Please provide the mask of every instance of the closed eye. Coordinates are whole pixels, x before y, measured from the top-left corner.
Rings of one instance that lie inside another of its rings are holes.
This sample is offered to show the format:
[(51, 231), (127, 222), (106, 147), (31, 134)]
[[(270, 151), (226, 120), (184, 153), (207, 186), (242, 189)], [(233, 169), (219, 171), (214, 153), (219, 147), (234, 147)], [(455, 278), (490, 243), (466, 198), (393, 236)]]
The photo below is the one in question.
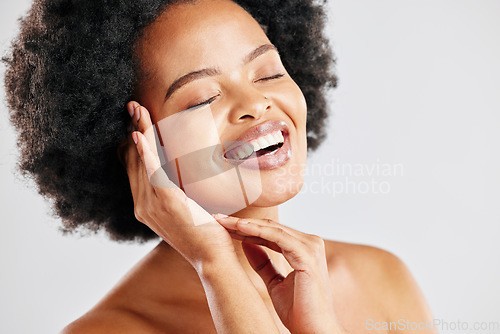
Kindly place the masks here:
[[(185, 111), (193, 110), (212, 103), (220, 94), (218, 94), (204, 101), (197, 104), (191, 106), (184, 110)], [(284, 76), (286, 74), (280, 73), (278, 74), (256, 80), (256, 82), (263, 81), (267, 81), (280, 78)]]
[(282, 73), (278, 74), (271, 76), (263, 78), (256, 80), (256, 82), (263, 81), (267, 81), (280, 78), (284, 76), (284, 75), (285, 74)]
[(201, 107), (212, 103), (220, 94), (218, 94), (206, 100), (195, 105), (193, 105), (184, 110), (185, 111), (193, 110)]

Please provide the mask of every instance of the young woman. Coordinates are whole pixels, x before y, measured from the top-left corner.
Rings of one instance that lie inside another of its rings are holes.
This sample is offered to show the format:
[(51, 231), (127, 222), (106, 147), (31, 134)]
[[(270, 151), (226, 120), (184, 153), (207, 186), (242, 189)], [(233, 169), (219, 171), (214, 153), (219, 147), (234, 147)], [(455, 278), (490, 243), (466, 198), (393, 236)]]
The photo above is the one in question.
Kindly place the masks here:
[[(144, 241), (159, 236), (162, 241), (89, 311), (62, 330), (66, 333), (359, 333), (368, 331), (405, 333), (433, 332), (431, 328), (408, 328), (404, 321), (424, 323), (433, 318), (421, 292), (405, 265), (393, 254), (373, 247), (331, 241), (290, 228), (278, 219), (278, 206), (297, 194), (302, 184), (307, 150), (314, 150), (324, 138), (325, 88), (336, 86), (336, 79), (332, 71), (332, 55), (323, 34), (323, 7), (311, 1), (248, 1), (212, 0), (186, 1), (102, 1), (38, 0), (23, 21), (21, 35), (14, 43), (5, 80), (13, 123), (20, 132), (21, 168), (34, 175), (42, 194), (52, 198), (68, 232), (82, 226), (92, 230), (105, 229), (112, 239)], [(201, 171), (213, 174), (221, 168), (238, 168), (248, 188), (259, 185), (259, 196), (238, 208), (232, 191), (223, 192), (235, 183), (221, 175), (215, 188), (204, 182), (189, 195), (183, 174)], [(163, 171), (155, 145), (154, 126), (167, 155), (191, 145), (211, 148), (213, 132), (206, 134), (209, 122), (220, 140), (222, 151), (193, 155), (173, 183)], [(245, 174), (251, 161), (259, 172)], [(230, 217), (212, 211), (225, 206)], [(276, 142), (261, 142), (271, 134)], [(165, 120), (176, 120), (164, 128)]]

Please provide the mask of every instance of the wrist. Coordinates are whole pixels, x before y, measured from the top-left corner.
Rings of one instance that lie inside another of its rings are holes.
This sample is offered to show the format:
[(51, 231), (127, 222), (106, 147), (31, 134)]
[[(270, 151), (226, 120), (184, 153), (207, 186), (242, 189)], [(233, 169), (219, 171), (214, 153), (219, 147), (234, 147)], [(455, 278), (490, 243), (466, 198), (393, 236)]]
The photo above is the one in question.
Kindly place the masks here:
[(191, 263), (194, 268), (200, 277), (209, 279), (215, 276), (219, 276), (223, 273), (225, 274), (229, 274), (229, 272), (240, 271), (244, 271), (238, 259), (234, 253), (230, 253), (228, 254), (211, 257), (204, 258), (203, 260), (199, 259)]

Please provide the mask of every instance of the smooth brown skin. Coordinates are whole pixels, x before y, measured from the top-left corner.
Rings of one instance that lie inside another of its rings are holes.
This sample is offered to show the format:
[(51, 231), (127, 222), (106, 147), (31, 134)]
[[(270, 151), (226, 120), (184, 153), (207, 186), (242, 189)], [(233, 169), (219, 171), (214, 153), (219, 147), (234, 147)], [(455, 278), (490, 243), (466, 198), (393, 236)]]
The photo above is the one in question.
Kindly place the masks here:
[[(278, 205), (295, 196), (303, 182), (302, 173), (291, 172), (290, 166), (304, 166), (306, 157), (306, 107), (302, 93), (283, 68), (276, 52), (269, 50), (243, 66), (242, 59), (259, 46), (270, 43), (259, 25), (237, 5), (227, 0), (202, 0), (196, 4), (172, 6), (149, 28), (137, 48), (145, 70), (153, 74), (139, 86), (137, 91), (142, 107), (134, 101), (127, 106), (134, 111), (133, 121), (139, 131), (137, 149), (130, 138), (126, 160), (138, 219), (153, 229), (164, 240), (142, 260), (91, 310), (65, 328), (62, 333), (216, 333), (216, 326), (220, 332), (243, 333), (252, 331), (264, 333), (365, 333), (367, 319), (379, 322), (406, 319), (410, 321), (432, 321), (432, 315), (414, 279), (404, 264), (392, 254), (374, 247), (330, 241), (292, 229), (278, 222)], [(270, 119), (281, 119), (289, 125), (293, 156), (290, 162), (276, 170), (261, 171), (263, 195), (252, 205), (232, 215), (250, 221), (249, 227), (240, 226), (237, 218), (215, 222), (208, 228), (191, 228), (181, 213), (197, 205), (189, 202), (181, 191), (153, 188), (147, 179), (154, 162), (151, 139), (140, 134), (152, 127), (150, 123), (216, 95), (211, 105), (222, 140), (233, 140), (249, 128)], [(179, 89), (164, 103), (166, 88), (178, 77), (189, 72), (212, 66), (219, 67), (221, 74), (194, 81)], [(277, 190), (276, 173), (287, 176), (290, 191)], [(256, 269), (265, 263), (267, 253), (275, 267), (268, 264), (258, 274)], [(259, 80), (283, 71), (285, 76), (270, 80)], [(266, 285), (277, 273), (283, 277)], [(255, 236), (246, 239), (249, 243), (240, 242), (243, 236)], [(414, 333), (399, 329), (397, 333)]]

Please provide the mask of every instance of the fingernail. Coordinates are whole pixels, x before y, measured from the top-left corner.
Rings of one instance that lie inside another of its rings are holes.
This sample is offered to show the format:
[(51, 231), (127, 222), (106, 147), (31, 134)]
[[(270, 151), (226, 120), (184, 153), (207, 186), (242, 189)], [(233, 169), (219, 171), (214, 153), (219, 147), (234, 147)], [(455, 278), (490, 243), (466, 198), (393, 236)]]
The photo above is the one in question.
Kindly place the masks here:
[(137, 133), (133, 132), (132, 134), (132, 138), (135, 144), (137, 144), (138, 140)]
[(214, 216), (216, 219), (220, 219), (228, 217), (228, 215), (217, 213), (218, 214), (214, 214)]
[(139, 120), (141, 116), (141, 107), (139, 106), (138, 105), (135, 112), (136, 116), (136, 121), (140, 121)]
[(133, 117), (134, 113), (134, 105), (132, 104), (128, 104), (127, 107), (130, 117)]
[(240, 220), (239, 222), (238, 220), (238, 224), (248, 224), (249, 222), (244, 220)]

